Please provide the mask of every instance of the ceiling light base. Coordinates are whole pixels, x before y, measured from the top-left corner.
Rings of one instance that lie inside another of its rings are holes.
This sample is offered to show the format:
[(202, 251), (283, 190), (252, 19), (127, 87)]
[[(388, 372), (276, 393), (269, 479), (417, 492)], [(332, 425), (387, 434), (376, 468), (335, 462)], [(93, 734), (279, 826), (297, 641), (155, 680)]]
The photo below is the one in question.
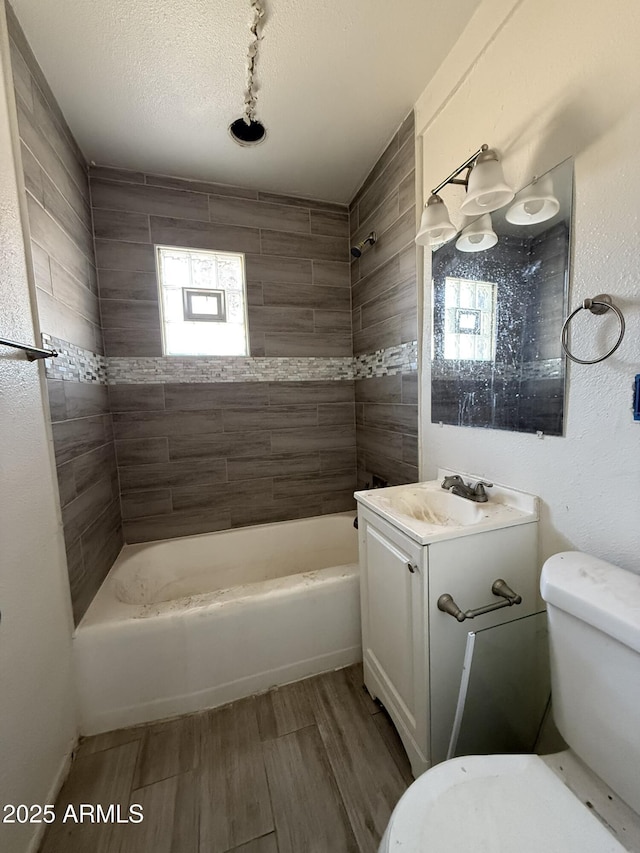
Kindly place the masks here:
[(236, 143), (242, 147), (254, 147), (262, 143), (266, 139), (267, 133), (266, 129), (262, 123), (258, 120), (251, 120), (248, 124), (244, 118), (239, 118), (229, 125), (228, 130), (231, 137)]

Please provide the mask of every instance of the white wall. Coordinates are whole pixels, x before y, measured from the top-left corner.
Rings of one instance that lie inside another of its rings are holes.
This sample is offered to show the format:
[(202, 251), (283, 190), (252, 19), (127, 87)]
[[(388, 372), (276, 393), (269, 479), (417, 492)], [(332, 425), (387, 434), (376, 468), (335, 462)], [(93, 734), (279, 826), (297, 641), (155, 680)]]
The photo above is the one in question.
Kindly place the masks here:
[[(76, 728), (71, 663), (71, 612), (57, 493), (53, 475), (40, 375), (42, 367), (0, 345), (0, 611), (0, 808), (8, 803), (45, 804), (56, 791), (75, 740)], [(34, 332), (19, 203), (23, 191), (18, 186), (14, 150), (13, 100), (4, 4), (0, 4), (0, 271), (0, 334), (14, 340), (34, 342)], [(38, 826), (0, 824), (0, 849), (5, 853), (21, 853), (34, 848)]]
[[(626, 0), (612, 0), (604, 5), (593, 0), (485, 0), (415, 107), (419, 151), (422, 146), (423, 195), (484, 142), (503, 153), (506, 177), (516, 189), (566, 157), (575, 156), (574, 254), (569, 303), (575, 308), (585, 297), (608, 291), (625, 314), (628, 332), (618, 353), (595, 366), (568, 365), (564, 437), (544, 437), (501, 431), (431, 425), (428, 359), (423, 370), (422, 477), (433, 478), (437, 466), (478, 473), (502, 483), (538, 494), (542, 500), (542, 558), (562, 549), (583, 549), (640, 573), (640, 422), (634, 423), (631, 414), (633, 376), (640, 371), (640, 200), (640, 4)], [(575, 348), (585, 356), (604, 352), (616, 328), (614, 317), (600, 318), (582, 311), (576, 320)], [(465, 190), (450, 186), (442, 191), (451, 210), (456, 210)], [(425, 298), (425, 342), (430, 340), (430, 301)], [(425, 281), (430, 283), (430, 253), (425, 253)]]

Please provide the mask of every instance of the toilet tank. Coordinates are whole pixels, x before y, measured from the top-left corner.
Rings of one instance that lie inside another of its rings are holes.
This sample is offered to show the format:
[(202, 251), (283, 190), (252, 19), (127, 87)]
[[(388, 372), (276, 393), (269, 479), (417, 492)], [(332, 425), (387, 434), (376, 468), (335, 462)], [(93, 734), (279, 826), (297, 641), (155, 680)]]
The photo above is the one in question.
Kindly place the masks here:
[(553, 713), (557, 727), (572, 750), (632, 808), (640, 814), (640, 576), (579, 552), (566, 552), (555, 555), (546, 561), (541, 574), (541, 593), (548, 606)]

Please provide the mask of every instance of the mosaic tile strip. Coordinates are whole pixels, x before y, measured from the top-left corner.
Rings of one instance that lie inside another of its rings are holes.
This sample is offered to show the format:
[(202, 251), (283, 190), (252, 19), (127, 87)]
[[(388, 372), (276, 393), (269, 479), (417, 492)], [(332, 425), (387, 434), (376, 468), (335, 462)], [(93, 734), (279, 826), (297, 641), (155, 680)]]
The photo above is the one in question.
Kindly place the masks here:
[(59, 353), (57, 358), (45, 359), (46, 376), (51, 379), (59, 379), (87, 383), (107, 384), (108, 362), (104, 356), (91, 352), (48, 334), (42, 333), (42, 347), (53, 349)]
[(112, 357), (108, 359), (108, 384), (114, 384), (231, 382), (349, 380), (353, 379), (352, 357), (321, 358), (317, 357), (179, 357), (166, 357)]
[(400, 345), (379, 350), (373, 353), (355, 356), (353, 360), (354, 379), (363, 379), (418, 371), (418, 348), (417, 341), (412, 341)]
[(272, 381), (345, 381), (417, 371), (417, 341), (355, 357), (175, 357), (103, 357), (51, 336), (43, 334), (43, 345), (50, 346), (59, 352), (58, 358), (45, 360), (47, 378), (108, 384), (183, 383)]

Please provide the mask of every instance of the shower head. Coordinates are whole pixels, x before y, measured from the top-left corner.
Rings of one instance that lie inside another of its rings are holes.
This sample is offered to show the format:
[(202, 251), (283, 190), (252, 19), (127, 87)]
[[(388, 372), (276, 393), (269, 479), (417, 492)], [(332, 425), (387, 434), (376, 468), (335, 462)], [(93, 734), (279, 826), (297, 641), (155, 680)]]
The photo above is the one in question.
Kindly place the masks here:
[(373, 245), (377, 242), (377, 235), (375, 231), (372, 231), (365, 239), (361, 241), (350, 249), (351, 255), (355, 258), (359, 258), (362, 254), (363, 251), (368, 244)]

